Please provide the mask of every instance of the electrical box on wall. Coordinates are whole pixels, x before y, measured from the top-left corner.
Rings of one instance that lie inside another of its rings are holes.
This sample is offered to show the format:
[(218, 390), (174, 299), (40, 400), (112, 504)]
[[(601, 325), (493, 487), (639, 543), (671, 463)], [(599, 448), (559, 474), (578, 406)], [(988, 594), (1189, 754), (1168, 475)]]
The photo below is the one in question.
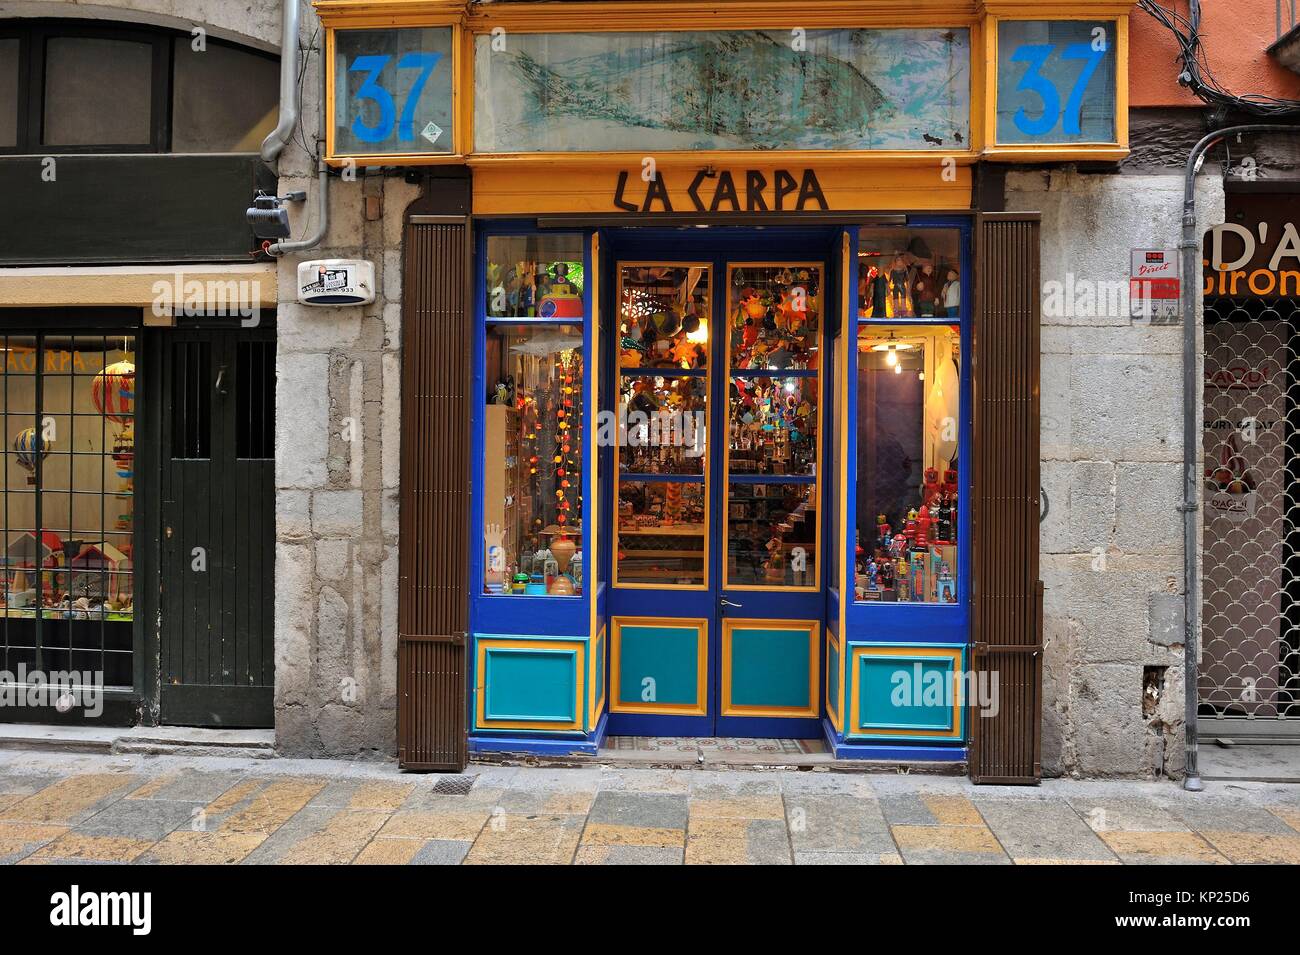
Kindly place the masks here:
[(365, 305), (373, 302), (375, 298), (374, 277), (374, 265), (371, 261), (340, 259), (305, 261), (298, 266), (298, 301), (303, 305), (327, 306)]

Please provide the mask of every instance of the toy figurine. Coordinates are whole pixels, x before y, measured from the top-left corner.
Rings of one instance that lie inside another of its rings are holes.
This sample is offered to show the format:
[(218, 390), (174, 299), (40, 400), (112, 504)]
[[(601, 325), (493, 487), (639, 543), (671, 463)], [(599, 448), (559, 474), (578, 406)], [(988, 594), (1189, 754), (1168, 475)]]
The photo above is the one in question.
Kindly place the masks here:
[(907, 513), (907, 517), (904, 525), (903, 534), (906, 540), (908, 549), (912, 549), (916, 546), (917, 524), (918, 511), (913, 507)]
[(921, 549), (928, 548), (930, 527), (932, 523), (928, 508), (924, 504), (919, 510), (916, 522), (916, 546)]
[(925, 469), (924, 475), (923, 494), (922, 504), (930, 506), (939, 495), (941, 491), (939, 480), (939, 474), (936, 468), (931, 467)]
[(917, 316), (935, 316), (939, 292), (932, 265), (927, 263), (921, 266), (913, 281), (912, 287), (913, 299)]
[(960, 313), (961, 293), (961, 286), (957, 270), (949, 268), (946, 272), (946, 281), (942, 294), (942, 303), (947, 317), (959, 317)]
[(879, 590), (879, 568), (876, 562), (873, 560), (867, 564), (868, 590), (873, 591)]

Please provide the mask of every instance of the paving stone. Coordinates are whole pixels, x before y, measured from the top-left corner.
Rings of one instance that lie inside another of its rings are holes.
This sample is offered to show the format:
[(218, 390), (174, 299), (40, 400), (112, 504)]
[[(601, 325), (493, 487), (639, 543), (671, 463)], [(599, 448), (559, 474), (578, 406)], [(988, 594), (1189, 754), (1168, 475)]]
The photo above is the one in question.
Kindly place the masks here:
[(1225, 864), (1228, 860), (1198, 834), (1185, 831), (1139, 831), (1128, 829), (1103, 831), (1100, 836), (1124, 863), (1131, 864)]
[(79, 832), (68, 832), (34, 852), (30, 858), (65, 861), (130, 863), (151, 848), (155, 840), (149, 840), (118, 836), (90, 835)]
[(777, 820), (730, 818), (706, 818), (697, 820), (692, 818), (688, 832), (685, 858), (686, 864), (735, 864), (784, 865), (792, 863), (790, 846), (784, 822)]
[(683, 848), (619, 845), (601, 846), (584, 844), (578, 848), (574, 861), (575, 864), (591, 865), (682, 865), (684, 860)]
[(182, 830), (171, 833), (136, 861), (159, 864), (234, 864), (240, 862), (252, 852), (266, 837), (266, 833), (234, 832), (199, 832), (188, 830)]
[(795, 853), (814, 851), (862, 852), (869, 855), (896, 854), (896, 848), (878, 801), (849, 795), (787, 794), (785, 798), (786, 819)]
[(599, 792), (613, 791), (684, 794), (690, 792), (690, 777), (694, 771), (643, 769), (607, 769), (603, 774), (598, 785)]
[(1085, 822), (1063, 801), (1040, 799), (1019, 799), (1015, 800), (977, 800), (981, 814), (1008, 854), (1015, 860), (1052, 859), (1113, 861), (1115, 856)]
[(910, 793), (905, 795), (881, 795), (878, 799), (885, 820), (891, 825), (932, 826), (941, 824), (918, 793)]
[(442, 812), (427, 810), (404, 810), (390, 816), (377, 835), (385, 838), (436, 839), (471, 842), (477, 837), (491, 817), (490, 813), (481, 809), (472, 809), (455, 812)]
[(589, 824), (604, 824), (665, 830), (685, 830), (688, 819), (688, 799), (683, 795), (614, 792), (605, 791), (598, 793), (588, 814)]
[(1235, 800), (1218, 800), (1211, 798), (1203, 798), (1194, 802), (1187, 802), (1170, 807), (1170, 812), (1180, 819), (1187, 827), (1195, 831), (1209, 831), (1252, 833), (1269, 833), (1281, 835), (1294, 835), (1295, 831), (1276, 815), (1264, 808)]
[(240, 774), (187, 771), (181, 771), (149, 780), (123, 797), (127, 800), (161, 800), (210, 803), (229, 790), (240, 781)]
[(330, 782), (308, 802), (308, 807), (329, 807), (394, 811), (401, 807), (415, 790), (415, 784), (398, 784), (364, 780), (335, 780)]
[(417, 839), (387, 838), (377, 837), (371, 841), (353, 861), (352, 865), (408, 865), (423, 846), (423, 841)]
[(0, 819), (40, 823), (75, 825), (97, 812), (109, 803), (122, 797), (131, 786), (139, 781), (138, 777), (126, 774), (108, 773), (74, 775), (54, 782), (1, 812)]
[(849, 865), (853, 866), (870, 865), (903, 865), (903, 858), (896, 852), (885, 852), (876, 854), (866, 853), (819, 851), (801, 851), (796, 848), (794, 855), (795, 865)]
[(165, 800), (135, 800), (123, 799), (111, 804), (76, 827), (78, 832), (94, 836), (119, 836), (156, 842), (177, 828), (189, 828), (199, 818), (205, 804), (201, 802), (185, 802)]
[(29, 795), (38, 792), (59, 779), (59, 775), (48, 773), (37, 774), (15, 773), (0, 773), (0, 793), (9, 794)]
[(434, 839), (426, 842), (418, 851), (411, 860), (411, 864), (424, 865), (460, 865), (466, 857), (473, 844), (468, 841)]
[(1132, 798), (1089, 798), (1085, 796), (1067, 797), (1068, 804), (1095, 832), (1102, 833), (1117, 831), (1162, 832), (1188, 832), (1184, 822), (1166, 808), (1151, 800)]
[(908, 864), (1002, 864), (1010, 861), (991, 831), (986, 826), (934, 826), (910, 825), (893, 825), (890, 830), (903, 858)]
[(37, 849), (67, 832), (67, 827), (61, 826), (11, 822), (0, 822), (0, 865), (16, 862)]
[(1300, 833), (1280, 834), (1272, 832), (1247, 832), (1227, 830), (1203, 830), (1199, 833), (1233, 864), (1278, 864), (1295, 865), (1300, 864)]
[(569, 864), (572, 860), (581, 834), (583, 819), (572, 815), (530, 816), (505, 814), (494, 817), (479, 834), (465, 860), (467, 864)]

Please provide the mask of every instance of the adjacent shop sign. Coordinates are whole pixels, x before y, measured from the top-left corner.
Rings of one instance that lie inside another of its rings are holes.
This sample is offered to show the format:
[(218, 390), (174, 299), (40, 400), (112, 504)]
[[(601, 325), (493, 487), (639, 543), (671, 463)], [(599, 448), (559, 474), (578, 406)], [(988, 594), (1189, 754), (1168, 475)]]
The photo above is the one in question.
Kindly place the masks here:
[(1202, 266), (1204, 295), (1231, 298), (1276, 299), (1300, 296), (1300, 230), (1296, 227), (1300, 219), (1300, 197), (1260, 194), (1229, 197), (1230, 221), (1213, 227), (1204, 237)]
[(331, 157), (351, 157), (443, 155), (453, 153), (453, 80), (452, 31), (451, 27), (332, 30), (333, 120)]
[(1177, 249), (1140, 249), (1131, 252), (1130, 293), (1131, 317), (1146, 320), (1153, 324), (1177, 324), (1180, 315), (1181, 271), (1180, 255)]
[(680, 171), (674, 174), (651, 166), (644, 166), (636, 172), (620, 171), (614, 184), (612, 202), (616, 208), (631, 213), (699, 212), (704, 213), (791, 211), (830, 211), (815, 170), (809, 168), (794, 170), (780, 168), (772, 170), (752, 169), (731, 170), (703, 167), (688, 176)]
[(996, 143), (1006, 145), (1107, 144), (1116, 143), (1117, 23), (1113, 21), (1060, 20), (1056, 21), (1003, 20), (997, 24), (998, 50), (996, 99)]

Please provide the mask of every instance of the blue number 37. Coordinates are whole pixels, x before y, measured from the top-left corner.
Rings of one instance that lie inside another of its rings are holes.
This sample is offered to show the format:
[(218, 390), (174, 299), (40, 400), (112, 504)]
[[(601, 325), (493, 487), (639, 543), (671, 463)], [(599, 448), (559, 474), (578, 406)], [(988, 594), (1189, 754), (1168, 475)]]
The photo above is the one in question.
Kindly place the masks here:
[(1032, 119), (1022, 106), (1013, 117), (1016, 127), (1025, 135), (1038, 137), (1051, 132), (1061, 121), (1066, 135), (1077, 136), (1081, 134), (1081, 117), (1084, 95), (1090, 81), (1108, 50), (1104, 44), (1099, 50), (1089, 43), (1075, 43), (1066, 46), (1061, 56), (1061, 60), (1083, 60), (1084, 65), (1062, 111), (1057, 85), (1041, 72), (1056, 47), (1052, 44), (1029, 44), (1017, 48), (1011, 57), (1011, 62), (1026, 63), (1027, 68), (1016, 90), (1035, 93), (1043, 103), (1042, 115)]
[(372, 126), (363, 122), (360, 115), (355, 116), (351, 125), (351, 131), (358, 140), (369, 143), (383, 142), (393, 135), (395, 125), (398, 141), (414, 140), (414, 113), (425, 84), (443, 55), (432, 52), (409, 52), (402, 55), (396, 65), (397, 70), (416, 69), (421, 71), (412, 84), (399, 118), (392, 94), (378, 82), (379, 76), (392, 56), (387, 55), (366, 55), (356, 57), (349, 68), (349, 72), (366, 72), (367, 76), (355, 93), (355, 99), (372, 101), (379, 110), (378, 122)]

